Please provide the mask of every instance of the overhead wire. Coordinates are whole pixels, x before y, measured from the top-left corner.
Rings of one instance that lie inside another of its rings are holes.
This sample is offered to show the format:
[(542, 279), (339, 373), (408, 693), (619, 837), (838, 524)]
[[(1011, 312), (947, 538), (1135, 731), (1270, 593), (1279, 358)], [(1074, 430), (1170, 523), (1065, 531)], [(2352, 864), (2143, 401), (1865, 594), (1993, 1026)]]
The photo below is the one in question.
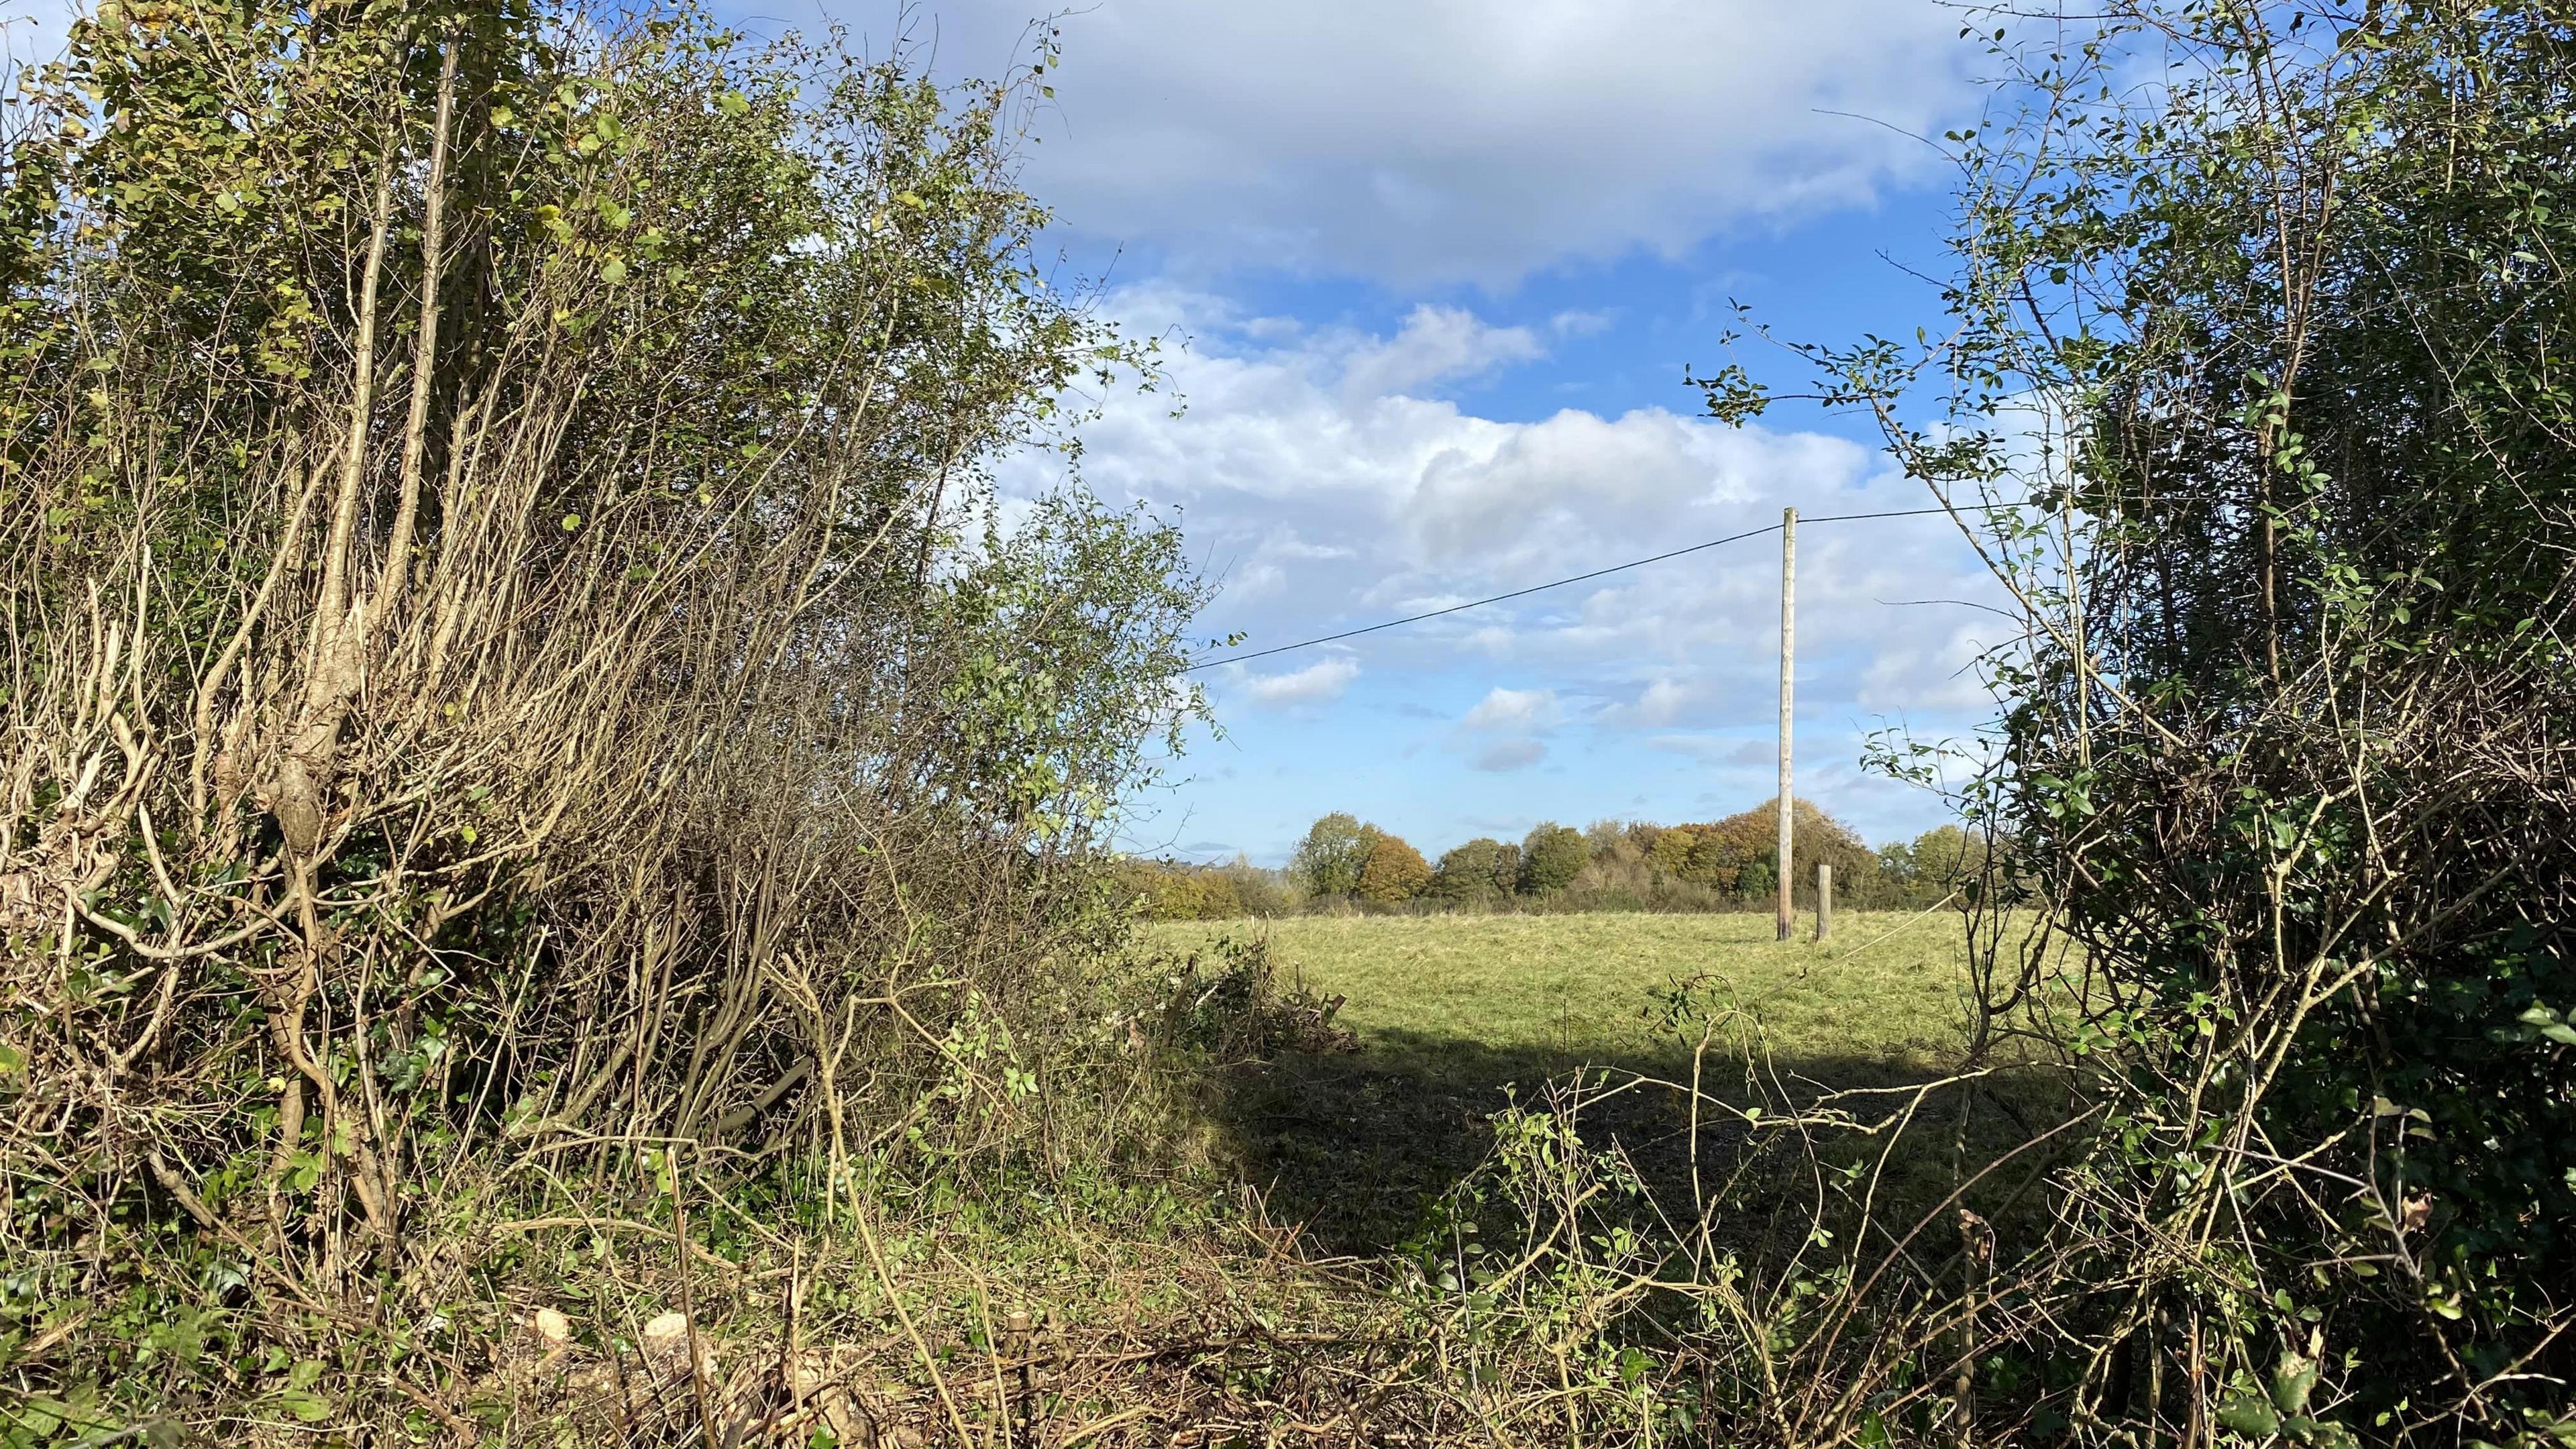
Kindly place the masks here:
[[(1187, 673), (1335, 642), (1524, 597), (1778, 532), (1783, 525), (1773, 524), (1507, 592), (1323, 636), (1192, 663), (1177, 672)], [(1944, 507), (1925, 508), (1799, 518), (1801, 525), (1934, 515), (1952, 512)]]

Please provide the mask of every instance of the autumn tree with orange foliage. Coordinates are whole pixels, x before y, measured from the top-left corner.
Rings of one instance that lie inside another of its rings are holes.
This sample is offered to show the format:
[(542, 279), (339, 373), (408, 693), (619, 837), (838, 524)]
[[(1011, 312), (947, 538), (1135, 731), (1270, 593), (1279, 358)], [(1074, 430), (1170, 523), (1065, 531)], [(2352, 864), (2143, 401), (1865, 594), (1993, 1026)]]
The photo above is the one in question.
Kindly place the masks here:
[(1431, 881), (1433, 870), (1420, 852), (1398, 836), (1381, 832), (1376, 835), (1360, 868), (1356, 890), (1360, 898), (1374, 903), (1389, 905), (1400, 904), (1421, 894)]

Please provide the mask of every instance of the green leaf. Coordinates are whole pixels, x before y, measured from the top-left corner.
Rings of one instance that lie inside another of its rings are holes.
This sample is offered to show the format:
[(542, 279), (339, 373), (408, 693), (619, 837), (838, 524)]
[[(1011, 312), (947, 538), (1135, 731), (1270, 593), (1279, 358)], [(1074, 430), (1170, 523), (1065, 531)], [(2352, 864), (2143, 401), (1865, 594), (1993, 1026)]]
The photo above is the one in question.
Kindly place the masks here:
[(2254, 1395), (2241, 1393), (2232, 1397), (2218, 1409), (2217, 1417), (2221, 1424), (2233, 1431), (2251, 1437), (2269, 1437), (2279, 1431), (2280, 1419), (2273, 1405), (2265, 1399)]
[(2271, 1394), (2273, 1402), (2283, 1414), (2297, 1414), (2305, 1412), (2320, 1370), (2317, 1363), (2300, 1355), (2285, 1354), (2274, 1379)]

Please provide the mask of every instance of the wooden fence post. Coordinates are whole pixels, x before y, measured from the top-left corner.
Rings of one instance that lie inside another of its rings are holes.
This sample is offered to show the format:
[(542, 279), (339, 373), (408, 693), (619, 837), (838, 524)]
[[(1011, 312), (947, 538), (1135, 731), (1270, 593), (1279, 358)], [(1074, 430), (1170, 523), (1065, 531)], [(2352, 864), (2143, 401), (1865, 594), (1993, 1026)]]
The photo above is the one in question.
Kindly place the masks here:
[(1820, 861), (1817, 865), (1817, 911), (1815, 940), (1822, 943), (1830, 934), (1832, 923), (1833, 874), (1830, 863)]

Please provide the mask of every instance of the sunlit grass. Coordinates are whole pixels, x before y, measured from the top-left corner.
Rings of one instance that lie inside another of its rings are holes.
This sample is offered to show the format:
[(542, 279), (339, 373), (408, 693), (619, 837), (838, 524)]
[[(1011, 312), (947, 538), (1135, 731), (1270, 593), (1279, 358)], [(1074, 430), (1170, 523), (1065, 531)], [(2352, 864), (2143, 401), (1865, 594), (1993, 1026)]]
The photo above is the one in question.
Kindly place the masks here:
[(1654, 1017), (1656, 1000), (1679, 982), (1699, 979), (1703, 999), (1720, 1006), (1731, 1000), (1756, 1017), (1769, 1048), (1778, 1058), (1876, 1065), (1900, 1071), (1936, 1069), (1957, 1059), (1966, 1017), (1968, 980), (1959, 918), (1943, 910), (1920, 916), (1849, 913), (1838, 917), (1833, 939), (1817, 945), (1805, 920), (1795, 941), (1777, 943), (1771, 917), (1754, 913), (1393, 916), (1318, 916), (1259, 921), (1165, 923), (1150, 928), (1156, 943), (1183, 950), (1223, 937), (1267, 937), (1282, 975), (1296, 974), (1316, 990), (1348, 998), (1339, 1020), (1359, 1033), (1374, 1057), (1428, 1057), (1417, 1070), (1464, 1046), (1572, 1061), (1660, 1056), (1672, 1051), (1674, 1038)]

